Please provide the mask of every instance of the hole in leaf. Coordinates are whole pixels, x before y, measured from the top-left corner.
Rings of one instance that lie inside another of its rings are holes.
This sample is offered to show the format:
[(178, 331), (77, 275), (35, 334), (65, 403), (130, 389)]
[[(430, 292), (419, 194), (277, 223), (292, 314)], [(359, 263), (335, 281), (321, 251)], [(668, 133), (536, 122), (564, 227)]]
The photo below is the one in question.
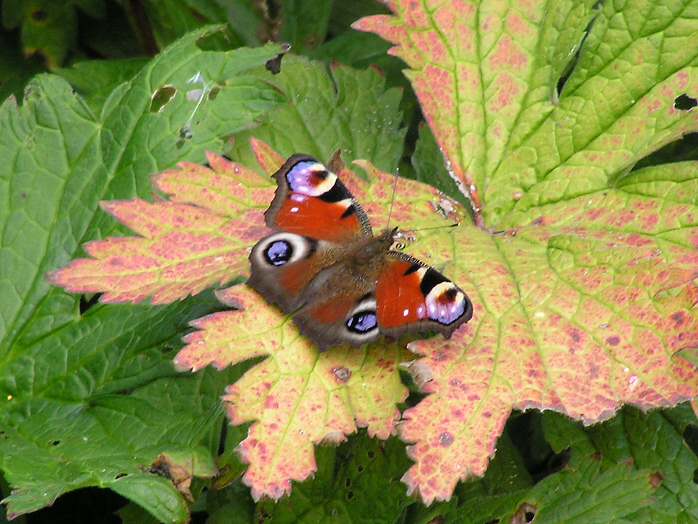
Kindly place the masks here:
[(32, 11), (30, 17), (36, 22), (41, 22), (45, 21), (48, 17), (48, 15), (45, 10), (39, 9), (35, 9), (37, 10)]
[(126, 476), (128, 475), (125, 473), (119, 473), (115, 476), (115, 480), (117, 480)]
[(368, 457), (370, 460), (374, 460), (376, 456), (376, 455), (375, 451), (371, 450), (370, 449), (367, 453)]
[(633, 169), (633, 171), (646, 167), (660, 164), (677, 162), (698, 159), (698, 133), (688, 133), (679, 140), (670, 143), (640, 160)]
[(554, 473), (559, 471), (563, 469), (569, 462), (571, 455), (571, 448), (567, 448), (561, 452), (553, 455), (549, 458), (548, 463), (548, 469), (549, 473)]
[(180, 139), (184, 140), (188, 140), (192, 138), (193, 134), (191, 127), (191, 125), (185, 125), (179, 130)]
[(600, 1), (592, 8), (597, 11), (586, 27), (578, 44), (570, 52), (570, 57), (558, 81), (555, 94), (558, 99), (579, 60), (582, 50), (600, 11), (599, 7)]
[(151, 98), (150, 112), (160, 112), (172, 99), (176, 93), (176, 88), (170, 85), (166, 85), (157, 89)]
[(280, 73), (281, 69), (281, 62), (283, 57), (291, 48), (291, 44), (287, 43), (282, 43), (282, 53), (271, 59), (266, 62), (265, 67), (270, 72), (274, 75)]
[(346, 478), (344, 483), (346, 488), (347, 488), (351, 487), (352, 483), (352, 482), (350, 478)]
[(51, 443), (51, 445), (55, 447), (61, 444), (61, 441), (59, 440), (53, 440)]
[(100, 292), (90, 296), (88, 295), (81, 295), (79, 305), (79, 311), (81, 315), (85, 314), (88, 310), (98, 303), (101, 296)]
[(674, 108), (681, 111), (689, 111), (698, 105), (698, 100), (689, 96), (685, 94), (682, 94), (675, 99), (674, 104)]
[(695, 471), (694, 469), (693, 479), (694, 483), (698, 484), (698, 469), (696, 469)]
[(220, 91), (220, 87), (216, 86), (214, 86), (209, 92), (208, 97), (210, 101), (213, 101), (218, 95)]
[(684, 440), (694, 453), (698, 454), (698, 426), (690, 424), (685, 429), (682, 436)]
[(347, 500), (352, 500), (354, 495), (353, 492), (354, 491), (348, 491), (346, 497)]
[(521, 524), (533, 522), (536, 516), (537, 508), (531, 504), (527, 503), (523, 503), (517, 510), (512, 519), (512, 524)]
[(357, 466), (357, 470), (360, 474), (361, 473), (365, 470), (365, 467), (361, 464)]

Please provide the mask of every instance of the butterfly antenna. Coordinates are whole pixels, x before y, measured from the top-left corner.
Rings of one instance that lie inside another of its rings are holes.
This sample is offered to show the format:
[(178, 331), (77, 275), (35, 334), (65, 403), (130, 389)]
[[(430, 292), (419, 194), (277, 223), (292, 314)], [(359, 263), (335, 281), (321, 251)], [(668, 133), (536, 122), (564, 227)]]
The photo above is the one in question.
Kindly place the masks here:
[(398, 175), (396, 170), (394, 177), (391, 199), (390, 203), (388, 216), (387, 221), (387, 225), (386, 229), (390, 229), (390, 221), (392, 213), (393, 205), (395, 200), (397, 183), (398, 181)]
[(445, 225), (435, 226), (431, 226), (422, 228), (414, 229), (408, 229), (408, 231), (413, 232), (423, 231), (428, 230), (442, 229), (447, 228), (452, 228), (457, 227), (461, 224), (459, 222), (455, 222), (455, 223)]

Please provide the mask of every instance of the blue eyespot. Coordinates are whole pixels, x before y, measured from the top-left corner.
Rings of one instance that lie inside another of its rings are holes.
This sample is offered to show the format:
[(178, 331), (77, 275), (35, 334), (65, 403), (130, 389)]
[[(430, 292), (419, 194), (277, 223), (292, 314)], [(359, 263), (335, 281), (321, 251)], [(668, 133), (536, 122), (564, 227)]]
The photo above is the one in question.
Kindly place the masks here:
[(356, 313), (346, 321), (346, 325), (349, 330), (356, 333), (363, 334), (369, 332), (377, 327), (377, 318), (374, 311), (362, 311)]
[(284, 240), (278, 240), (271, 243), (264, 251), (264, 257), (270, 264), (278, 267), (286, 264), (293, 257), (293, 249), (290, 243)]

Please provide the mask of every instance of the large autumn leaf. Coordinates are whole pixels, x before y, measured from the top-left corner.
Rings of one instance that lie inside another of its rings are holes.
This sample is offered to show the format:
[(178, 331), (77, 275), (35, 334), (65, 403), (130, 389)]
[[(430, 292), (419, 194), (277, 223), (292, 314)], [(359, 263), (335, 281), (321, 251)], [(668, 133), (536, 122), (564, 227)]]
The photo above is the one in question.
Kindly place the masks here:
[[(320, 353), (287, 318), (247, 287), (235, 286), (217, 293), (220, 300), (235, 310), (217, 313), (192, 322), (199, 330), (186, 337), (187, 345), (175, 359), (179, 368), (197, 370), (210, 364), (220, 368), (258, 357), (267, 357), (227, 390), (225, 398), (230, 420), (235, 424), (253, 422), (247, 437), (240, 445), (241, 454), (249, 466), (243, 478), (256, 498), (265, 495), (276, 499), (291, 491), (291, 480), (303, 480), (316, 470), (312, 445), (325, 441), (338, 442), (358, 427), (367, 427), (369, 435), (388, 438), (399, 415), (396, 404), (406, 399), (407, 389), (401, 384), (397, 365), (407, 357), (396, 344), (376, 344), (360, 350), (347, 348)], [(209, 166), (186, 163), (154, 177), (156, 188), (170, 196), (168, 201), (151, 203), (139, 200), (107, 203), (104, 207), (123, 223), (138, 233), (140, 237), (109, 238), (86, 245), (86, 250), (93, 258), (77, 260), (51, 276), (53, 282), (73, 292), (103, 292), (102, 302), (139, 302), (148, 298), (157, 303), (173, 301), (209, 286), (249, 274), (248, 252), (253, 244), (267, 233), (262, 214), (273, 197), (272, 178), (264, 178), (242, 165), (209, 153)], [(424, 184), (400, 180), (396, 190), (407, 200), (395, 202), (392, 216), (407, 229), (446, 223), (443, 210), (455, 205)], [(376, 228), (385, 227), (394, 177), (376, 170), (370, 163), (356, 161), (370, 177), (368, 182), (347, 168), (339, 176), (364, 205)], [(263, 170), (269, 175), (278, 169), (284, 159), (259, 140), (252, 145)], [(449, 259), (450, 235), (437, 231), (425, 257), (444, 262)]]
[(474, 320), (446, 343), (436, 339), (412, 344), (422, 358), (411, 366), (429, 397), (405, 412), (400, 436), (413, 443), (408, 452), (415, 462), (403, 480), (427, 502), (449, 498), (458, 479), (483, 474), (510, 410), (533, 408), (557, 410), (590, 424), (611, 417), (623, 402), (646, 408), (669, 406), (698, 396), (698, 370), (676, 354), (696, 347), (698, 338), (696, 301), (698, 297), (698, 165), (694, 162), (656, 166), (630, 172), (636, 162), (665, 144), (698, 129), (696, 113), (684, 110), (698, 94), (698, 6), (693, 2), (605, 2), (595, 11), (596, 2), (527, 2), (453, 0), (431, 4), (412, 0), (390, 2), (392, 14), (361, 19), (354, 27), (375, 32), (396, 45), (389, 51), (408, 63), (408, 75), (453, 176), (472, 199), (479, 228), (463, 228), (454, 245), (452, 275), (475, 299)]

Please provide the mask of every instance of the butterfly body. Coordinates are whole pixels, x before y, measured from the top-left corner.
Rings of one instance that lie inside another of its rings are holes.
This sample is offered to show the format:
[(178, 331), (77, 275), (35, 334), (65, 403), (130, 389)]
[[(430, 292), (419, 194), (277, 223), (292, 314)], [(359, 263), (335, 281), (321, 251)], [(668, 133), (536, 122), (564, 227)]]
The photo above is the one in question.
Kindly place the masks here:
[(266, 224), (276, 231), (259, 241), (250, 254), (251, 276), (247, 283), (268, 300), (293, 316), (302, 333), (312, 339), (321, 350), (344, 344), (358, 346), (375, 340), (384, 335), (396, 337), (409, 332), (439, 332), (447, 336), (472, 317), (472, 304), (462, 290), (434, 269), (403, 253), (391, 249), (398, 235), (398, 228), (393, 228), (374, 236), (365, 213), (336, 175), (307, 155), (294, 155), (288, 159), (275, 175), (278, 185), (275, 197), (265, 215)]

